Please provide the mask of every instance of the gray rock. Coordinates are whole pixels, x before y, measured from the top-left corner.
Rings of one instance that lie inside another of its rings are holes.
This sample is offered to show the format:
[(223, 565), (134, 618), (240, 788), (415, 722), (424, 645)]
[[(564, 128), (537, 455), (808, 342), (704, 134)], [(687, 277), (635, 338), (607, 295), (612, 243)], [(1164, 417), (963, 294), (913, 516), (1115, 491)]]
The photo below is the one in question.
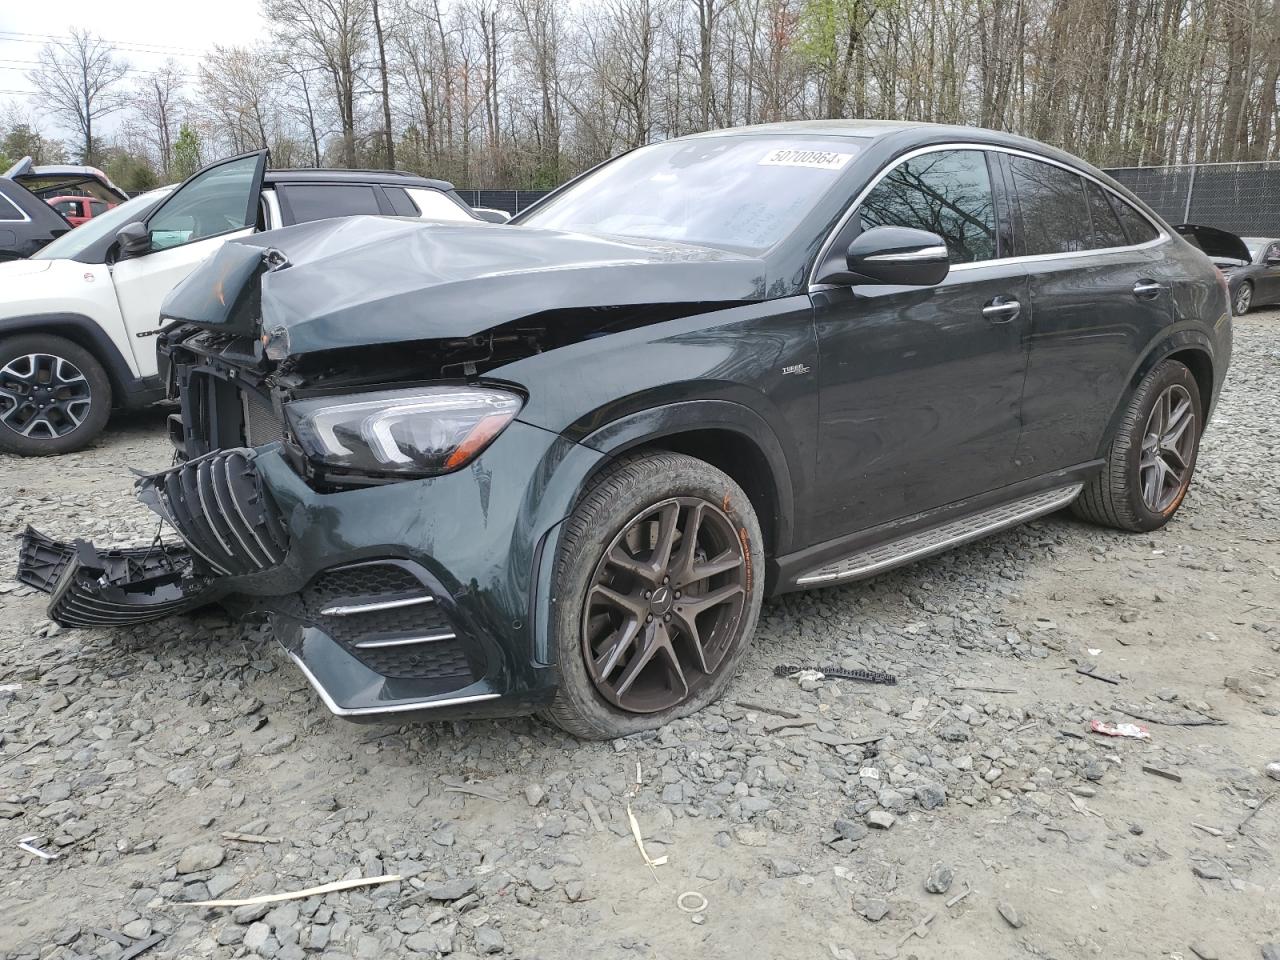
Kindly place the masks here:
[(1280, 960), (1280, 944), (1276, 943), (1269, 943), (1261, 945), (1261, 956), (1262, 960)]
[(896, 820), (895, 816), (887, 811), (879, 810), (873, 810), (867, 814), (866, 819), (867, 825), (873, 828), (886, 830), (891, 828), (895, 824)]
[(1192, 869), (1195, 876), (1202, 879), (1213, 880), (1223, 880), (1227, 878), (1227, 872), (1222, 864), (1210, 861), (1208, 862), (1194, 864)]
[(477, 887), (477, 883), (474, 879), (458, 878), (435, 884), (429, 885), (422, 890), (427, 897), (434, 900), (450, 902), (458, 900), (474, 892)]
[(938, 894), (946, 893), (952, 885), (954, 877), (954, 871), (948, 864), (938, 861), (933, 864), (925, 880), (925, 888), (928, 892)]
[(1195, 941), (1190, 944), (1190, 951), (1200, 960), (1219, 960), (1219, 953), (1212, 947), (1200, 941)]
[(185, 849), (179, 859), (176, 870), (180, 874), (187, 874), (214, 869), (222, 863), (225, 857), (225, 848), (215, 844), (197, 844)]
[(250, 924), (263, 918), (270, 909), (270, 904), (253, 904), (234, 908), (232, 912), (232, 918), (235, 923), (243, 925)]
[(1265, 769), (1267, 776), (1274, 780), (1280, 781), (1280, 761), (1268, 763)]
[(868, 828), (861, 822), (845, 819), (837, 819), (834, 823), (834, 828), (841, 838), (855, 843), (865, 838), (869, 832)]
[(297, 738), (292, 734), (282, 734), (269, 741), (261, 748), (260, 753), (265, 756), (270, 756), (278, 754), (284, 751), (294, 743)]
[(475, 948), (482, 955), (501, 953), (505, 948), (505, 943), (501, 932), (492, 926), (484, 925), (475, 930)]
[(940, 784), (932, 782), (925, 782), (916, 786), (916, 797), (922, 807), (927, 810), (937, 809), (945, 804), (947, 797), (946, 789)]
[(125, 935), (133, 939), (138, 940), (144, 939), (150, 935), (152, 931), (152, 925), (150, 921), (145, 918), (141, 918), (128, 922), (121, 927), (121, 932)]
[(249, 926), (244, 935), (243, 942), (245, 947), (250, 950), (256, 952), (265, 944), (271, 932), (270, 926), (264, 922), (255, 922)]
[(871, 922), (878, 922), (889, 913), (889, 905), (886, 900), (879, 898), (860, 898), (855, 904), (855, 910)]
[(769, 864), (770, 874), (776, 878), (781, 878), (798, 876), (803, 872), (801, 867), (793, 861), (780, 858), (772, 858)]
[(1016, 929), (1022, 927), (1024, 922), (1014, 907), (1006, 901), (999, 901), (997, 904), (998, 911), (1005, 921), (1012, 927)]
[(546, 796), (546, 792), (544, 788), (537, 784), (530, 784), (525, 787), (524, 792), (528, 805), (532, 807), (536, 807), (543, 802)]
[(551, 871), (537, 865), (533, 865), (528, 868), (526, 875), (526, 881), (530, 887), (539, 892), (545, 892), (550, 890), (556, 885)]
[(240, 944), (243, 940), (245, 932), (244, 928), (233, 923), (229, 923), (222, 926), (217, 935), (216, 939), (217, 945), (230, 946)]

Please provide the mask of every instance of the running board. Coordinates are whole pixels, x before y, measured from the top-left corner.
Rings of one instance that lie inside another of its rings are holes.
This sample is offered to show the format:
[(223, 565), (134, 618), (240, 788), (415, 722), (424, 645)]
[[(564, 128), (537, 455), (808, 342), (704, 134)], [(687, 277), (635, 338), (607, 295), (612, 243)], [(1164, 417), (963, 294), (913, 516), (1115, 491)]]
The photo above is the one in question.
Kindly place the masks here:
[(798, 586), (812, 586), (866, 577), (885, 570), (950, 549), (1060, 509), (1071, 503), (1081, 491), (1083, 484), (1077, 483), (1041, 492), (868, 548), (805, 573), (796, 580)]

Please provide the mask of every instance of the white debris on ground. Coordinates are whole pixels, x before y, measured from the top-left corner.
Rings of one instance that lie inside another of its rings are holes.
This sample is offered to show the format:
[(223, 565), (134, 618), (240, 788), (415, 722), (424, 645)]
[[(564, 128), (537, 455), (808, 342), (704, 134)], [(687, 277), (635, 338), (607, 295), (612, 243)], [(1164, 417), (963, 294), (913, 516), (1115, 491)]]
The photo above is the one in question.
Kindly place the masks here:
[[(1231, 379), (1202, 449), (1198, 479), (1176, 521), (1160, 533), (1125, 535), (1056, 516), (868, 582), (767, 603), (754, 652), (725, 701), (652, 734), (609, 743), (581, 743), (533, 720), (363, 727), (332, 718), (270, 639), (209, 614), (123, 631), (63, 631), (43, 619), (44, 599), (4, 576), (0, 593), (0, 959), (240, 957), (332, 960), (493, 955), (558, 958), (589, 945), (596, 959), (679, 956), (829, 957), (1280, 957), (1276, 904), (1280, 898), (1280, 657), (1280, 313), (1239, 320)], [(95, 450), (54, 460), (0, 459), (0, 531), (17, 535), (28, 521), (54, 535), (146, 542), (155, 527), (130, 494), (130, 469), (168, 465), (162, 413), (121, 417)], [(777, 664), (812, 663), (893, 673), (897, 686), (772, 675)], [(337, 890), (300, 899), (274, 897), (342, 881)], [(227, 908), (192, 906), (206, 900), (260, 901)]]

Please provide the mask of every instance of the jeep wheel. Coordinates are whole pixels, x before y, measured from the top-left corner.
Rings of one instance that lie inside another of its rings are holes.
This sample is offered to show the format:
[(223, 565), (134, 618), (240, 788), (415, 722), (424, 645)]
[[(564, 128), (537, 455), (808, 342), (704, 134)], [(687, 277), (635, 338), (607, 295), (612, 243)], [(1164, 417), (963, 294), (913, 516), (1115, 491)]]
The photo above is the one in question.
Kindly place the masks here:
[(100, 434), (109, 416), (112, 399), (110, 382), (103, 368), (89, 352), (71, 341), (51, 335), (27, 334), (0, 340), (0, 451), (26, 456), (57, 455), (82, 449)]
[(659, 453), (623, 462), (602, 475), (581, 499), (567, 522), (556, 567), (552, 628), (561, 676), (559, 693), (544, 715), (569, 732), (587, 739), (613, 738), (657, 727), (715, 701), (736, 673), (755, 627), (761, 602), (762, 538), (754, 510), (740, 487), (727, 475), (703, 461), (679, 454)]
[(1149, 373), (1137, 389), (1112, 441), (1104, 470), (1087, 483), (1072, 509), (1078, 516), (1096, 523), (1132, 531), (1150, 531), (1166, 525), (1181, 505), (1193, 476), (1202, 426), (1201, 403), (1197, 383), (1188, 368), (1178, 361), (1166, 360)]

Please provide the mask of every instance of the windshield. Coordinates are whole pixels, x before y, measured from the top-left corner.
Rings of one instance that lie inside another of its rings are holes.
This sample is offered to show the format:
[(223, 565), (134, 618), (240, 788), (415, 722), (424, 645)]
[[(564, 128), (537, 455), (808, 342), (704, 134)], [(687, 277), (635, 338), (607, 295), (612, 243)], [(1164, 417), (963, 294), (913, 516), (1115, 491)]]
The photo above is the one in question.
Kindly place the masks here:
[(33, 255), (29, 259), (74, 259), (82, 252), (102, 238), (113, 234), (121, 227), (144, 215), (174, 187), (166, 187), (140, 195), (113, 208), (54, 240)]
[(672, 141), (640, 148), (614, 160), (523, 217), (522, 224), (553, 229), (685, 242), (759, 253), (771, 248), (793, 231), (824, 194), (833, 188), (860, 147), (853, 139), (819, 139), (773, 136), (728, 136)]

